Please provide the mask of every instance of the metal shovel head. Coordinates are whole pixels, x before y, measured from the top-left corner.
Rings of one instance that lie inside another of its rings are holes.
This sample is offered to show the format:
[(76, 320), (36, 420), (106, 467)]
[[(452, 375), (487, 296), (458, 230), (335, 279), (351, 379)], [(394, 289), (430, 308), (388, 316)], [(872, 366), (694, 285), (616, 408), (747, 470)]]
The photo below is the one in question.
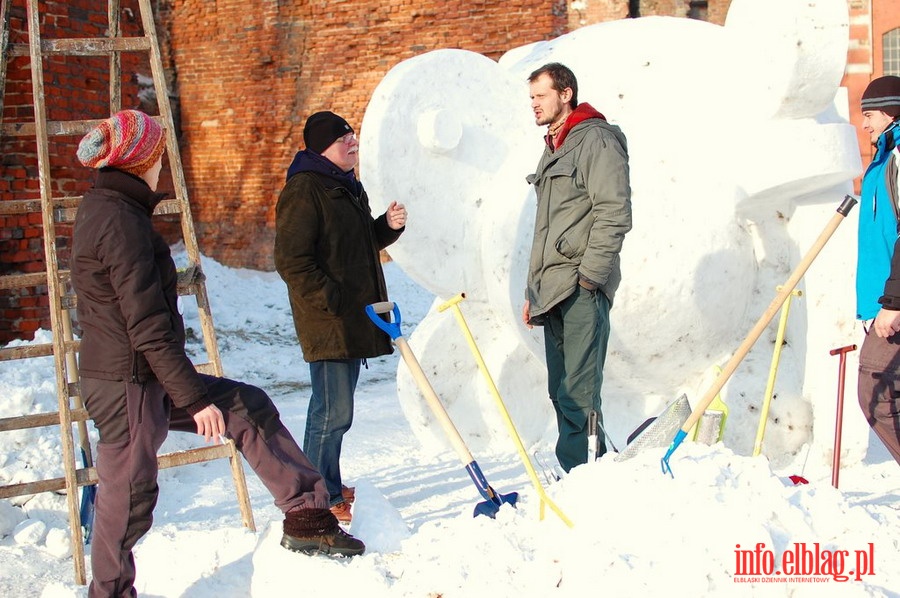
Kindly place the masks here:
[(623, 461), (633, 457), (647, 448), (664, 448), (670, 445), (671, 439), (684, 424), (692, 412), (687, 397), (683, 394), (669, 405), (651, 424), (646, 426), (643, 431), (620, 452), (615, 457), (615, 461)]
[(480, 515), (485, 515), (493, 519), (503, 504), (508, 504), (515, 507), (518, 497), (517, 491), (503, 495), (495, 493), (493, 499), (481, 502), (476, 505), (473, 513), (473, 517)]
[(724, 412), (709, 410), (704, 412), (698, 424), (697, 430), (693, 440), (710, 446), (716, 443), (721, 439), (723, 423), (725, 416)]
[[(80, 521), (83, 531), (83, 540), (85, 544), (89, 544), (91, 540), (92, 536), (96, 497), (97, 493), (97, 485), (87, 485), (82, 488), (82, 498), (79, 513)], [(83, 462), (86, 468), (88, 465), (88, 461), (85, 450), (82, 447), (81, 452)]]

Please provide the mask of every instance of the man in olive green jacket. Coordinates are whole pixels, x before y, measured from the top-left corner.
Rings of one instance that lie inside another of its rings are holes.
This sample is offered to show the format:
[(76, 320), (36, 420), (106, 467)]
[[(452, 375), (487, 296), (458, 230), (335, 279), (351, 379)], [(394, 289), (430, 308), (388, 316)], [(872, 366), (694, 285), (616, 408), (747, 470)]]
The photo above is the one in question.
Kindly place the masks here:
[[(537, 125), (548, 125), (545, 148), (536, 170), (527, 180), (535, 186), (538, 202), (523, 318), (526, 326), (544, 325), (549, 395), (555, 409), (559, 433), (555, 455), (565, 471), (588, 461), (588, 422), (591, 410), (601, 413), (601, 389), (609, 332), (609, 311), (621, 278), (619, 259), (624, 237), (632, 225), (627, 147), (624, 134), (587, 103), (577, 104), (577, 82), (571, 70), (558, 63), (550, 63), (533, 72), (528, 80)], [(601, 435), (595, 456), (601, 456), (606, 450)]]

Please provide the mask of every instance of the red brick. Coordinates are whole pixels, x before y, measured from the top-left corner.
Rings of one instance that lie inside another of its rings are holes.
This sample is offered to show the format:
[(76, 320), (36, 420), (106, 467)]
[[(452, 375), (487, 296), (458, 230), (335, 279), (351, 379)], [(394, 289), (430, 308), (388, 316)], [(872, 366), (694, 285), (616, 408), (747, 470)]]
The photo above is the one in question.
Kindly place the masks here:
[[(258, 3), (251, 12), (246, 0), (170, 0), (156, 2), (163, 64), (179, 88), (171, 90), (181, 104), (174, 107), (180, 118), (179, 143), (198, 239), (203, 252), (229, 266), (271, 269), (275, 203), (287, 164), (302, 145), (302, 126), (309, 113), (326, 108), (341, 113), (358, 129), (372, 91), (388, 71), (399, 62), (438, 48), (463, 48), (496, 59), (511, 48), (558, 36), (584, 24), (623, 18), (630, 4), (621, 0), (588, 0), (584, 16), (569, 10), (569, 0), (511, 0), (496, 3), (455, 0), (373, 0)], [(108, 114), (108, 63), (105, 57), (53, 57), (45, 61), (47, 110), (52, 119), (103, 118)], [(95, 0), (40, 0), (44, 38), (102, 36), (107, 28), (106, 3)], [(37, 154), (33, 139), (2, 137), (0, 143), (4, 164), (0, 176), (0, 200), (39, 197)], [(50, 145), (54, 195), (79, 195), (90, 186), (92, 176), (74, 158), (78, 136), (52, 138)], [(34, 118), (28, 57), (12, 57), (8, 62), (2, 122), (31, 122)], [(20, 248), (0, 254), (0, 265), (22, 267), (24, 258), (43, 270), (38, 215), (3, 218), (4, 239), (21, 239)], [(871, 28), (875, 46), (870, 55), (852, 53), (851, 59), (881, 64), (880, 35), (900, 24), (900, 8), (896, 2), (850, 2), (854, 16), (872, 16), (881, 25)], [(123, 56), (122, 105), (158, 112), (140, 101), (135, 75), (150, 76), (148, 57), (129, 52)], [(641, 15), (686, 16), (688, 0), (641, 0)], [(27, 43), (23, 0), (11, 0), (10, 42)], [(122, 35), (136, 35), (141, 29), (137, 0), (121, 0)], [(723, 25), (731, 0), (708, 0), (707, 21)], [(172, 242), (181, 238), (177, 218), (156, 218), (155, 223)], [(26, 329), (5, 322), (0, 327), (0, 344)], [(857, 97), (868, 78), (859, 76), (851, 79), (851, 98)], [(866, 27), (854, 25), (849, 32), (854, 39), (867, 40)], [(172, 191), (171, 175), (165, 172), (159, 188)]]

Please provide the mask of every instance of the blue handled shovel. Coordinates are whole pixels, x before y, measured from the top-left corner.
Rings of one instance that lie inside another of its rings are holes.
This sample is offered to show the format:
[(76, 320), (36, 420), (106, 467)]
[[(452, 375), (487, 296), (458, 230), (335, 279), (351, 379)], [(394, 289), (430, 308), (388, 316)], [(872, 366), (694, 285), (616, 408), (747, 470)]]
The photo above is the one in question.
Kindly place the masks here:
[[(419, 363), (400, 330), (401, 318), (399, 308), (392, 302), (382, 302), (367, 306), (366, 311), (371, 320), (380, 328), (390, 336), (410, 370), (427, 403), (441, 424), (464, 465), (467, 472), (485, 501), (475, 505), (473, 516), (484, 515), (494, 518), (496, 514), (504, 503), (514, 506), (518, 498), (518, 494), (514, 492), (504, 495), (499, 494), (488, 484), (483, 473), (471, 454), (425, 375)], [(379, 314), (392, 313), (392, 321), (386, 320)]]

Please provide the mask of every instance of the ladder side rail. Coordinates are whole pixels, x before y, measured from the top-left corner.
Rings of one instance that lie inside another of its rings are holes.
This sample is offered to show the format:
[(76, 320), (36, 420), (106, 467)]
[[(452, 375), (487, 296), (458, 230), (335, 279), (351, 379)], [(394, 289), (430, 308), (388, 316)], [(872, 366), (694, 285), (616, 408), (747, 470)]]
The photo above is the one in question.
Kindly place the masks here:
[[(151, 47), (150, 62), (157, 102), (161, 116), (165, 119), (166, 142), (172, 176), (177, 198), (181, 205), (181, 224), (185, 246), (192, 264), (202, 271), (199, 248), (190, 207), (182, 162), (175, 132), (174, 123), (161, 56), (153, 11), (149, 0), (139, 0), (140, 11), (145, 35), (148, 39)], [(224, 375), (204, 277), (200, 276), (196, 283), (195, 295), (197, 302), (203, 337), (209, 363), (213, 368), (213, 374), (220, 377)], [(244, 523), (249, 529), (256, 531), (240, 455), (233, 441), (228, 441), (227, 446), (230, 451), (233, 481), (238, 495), (238, 501)]]
[(5, 103), (5, 89), (7, 74), (7, 65), (9, 54), (10, 15), (9, 10), (11, 0), (0, 0), (0, 121), (2, 121), (3, 111)]
[[(121, 97), (121, 54), (118, 52), (112, 52), (109, 57), (109, 64), (110, 92), (109, 99), (110, 113), (114, 114), (120, 111), (122, 106)], [(107, 36), (111, 39), (119, 39), (121, 34), (120, 21), (120, 4), (119, 0), (108, 0), (108, 27)]]
[(27, 0), (28, 29), (35, 125), (37, 137), (37, 147), (39, 182), (42, 204), (42, 222), (51, 323), (53, 331), (54, 357), (60, 418), (60, 433), (67, 493), (66, 498), (70, 525), (76, 582), (82, 585), (86, 584), (86, 576), (83, 541), (77, 497), (77, 486), (73, 437), (65, 359), (65, 347), (61, 324), (61, 314), (55, 229), (53, 217), (52, 191), (50, 185), (50, 168), (48, 142), (45, 124), (47, 119), (44, 91), (43, 61), (40, 42), (41, 38), (38, 0)]
[[(139, 0), (144, 33), (150, 41), (151, 50), (150, 55), (151, 67), (160, 114), (164, 119), (170, 168), (177, 198), (182, 206), (181, 223), (185, 247), (192, 264), (200, 266), (200, 253), (188, 198), (188, 194), (181, 161), (168, 94), (152, 9), (149, 0)], [(214, 365), (216, 377), (224, 375), (205, 284), (198, 284), (196, 296), (204, 342), (209, 362)]]
[[(80, 388), (80, 378), (76, 355), (76, 351), (66, 348), (65, 353), (67, 380), (67, 395), (76, 409), (84, 410), (85, 406)], [(77, 421), (77, 426), (82, 459), (85, 467), (92, 467), (94, 463), (87, 424), (83, 421)], [(72, 329), (71, 316), (67, 309), (61, 309), (61, 321), (63, 328), (63, 336), (66, 344), (75, 340)]]

